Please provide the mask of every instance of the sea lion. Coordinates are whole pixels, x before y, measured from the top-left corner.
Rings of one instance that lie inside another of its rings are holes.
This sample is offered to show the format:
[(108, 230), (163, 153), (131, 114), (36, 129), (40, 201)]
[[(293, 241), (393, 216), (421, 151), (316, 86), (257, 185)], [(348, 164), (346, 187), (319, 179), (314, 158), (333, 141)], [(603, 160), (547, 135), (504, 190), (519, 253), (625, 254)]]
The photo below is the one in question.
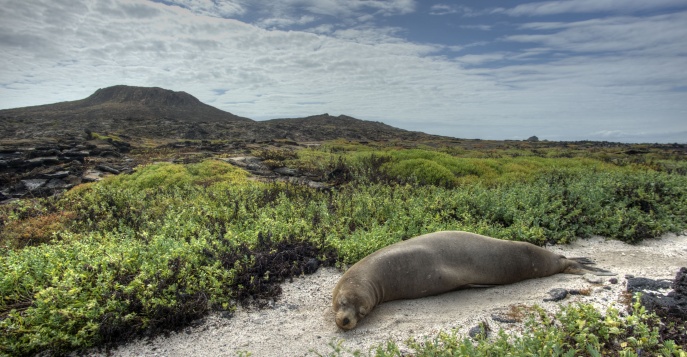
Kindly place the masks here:
[(460, 231), (443, 231), (423, 235), (382, 248), (356, 263), (345, 272), (333, 291), (333, 308), (336, 324), (344, 330), (350, 330), (377, 305), (386, 301), (417, 298), (435, 295), (466, 287), (489, 286), (508, 284), (532, 278), (545, 277), (559, 273), (576, 274), (616, 275), (606, 270), (585, 266), (593, 263), (588, 258), (567, 258), (526, 242), (508, 241)]

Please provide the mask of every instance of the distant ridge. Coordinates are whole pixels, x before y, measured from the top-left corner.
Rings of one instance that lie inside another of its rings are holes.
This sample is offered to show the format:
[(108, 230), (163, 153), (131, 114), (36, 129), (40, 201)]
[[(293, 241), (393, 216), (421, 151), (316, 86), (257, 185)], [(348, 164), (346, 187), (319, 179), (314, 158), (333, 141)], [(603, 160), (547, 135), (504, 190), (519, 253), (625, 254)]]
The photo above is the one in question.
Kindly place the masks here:
[(277, 119), (260, 122), (238, 116), (203, 103), (195, 97), (183, 91), (173, 91), (156, 87), (140, 87), (117, 85), (99, 89), (85, 99), (37, 106), (0, 110), (0, 137), (10, 139), (26, 139), (81, 135), (86, 131), (123, 135), (128, 137), (172, 139), (205, 139), (254, 140), (287, 139), (302, 141), (330, 140), (339, 138), (357, 140), (382, 140), (396, 138), (404, 138), (429, 135), (395, 128), (382, 123), (361, 120), (343, 115), (336, 117), (324, 114), (301, 118)]
[(368, 140), (388, 140), (396, 138), (403, 138), (415, 135), (428, 135), (396, 128), (380, 122), (360, 120), (346, 115), (332, 116), (327, 113), (300, 118), (293, 118), (275, 119), (259, 122), (259, 124), (269, 127), (283, 135), (291, 134), (292, 139), (300, 141), (314, 137), (318, 137), (318, 140), (331, 140), (339, 138), (344, 138), (361, 141)]

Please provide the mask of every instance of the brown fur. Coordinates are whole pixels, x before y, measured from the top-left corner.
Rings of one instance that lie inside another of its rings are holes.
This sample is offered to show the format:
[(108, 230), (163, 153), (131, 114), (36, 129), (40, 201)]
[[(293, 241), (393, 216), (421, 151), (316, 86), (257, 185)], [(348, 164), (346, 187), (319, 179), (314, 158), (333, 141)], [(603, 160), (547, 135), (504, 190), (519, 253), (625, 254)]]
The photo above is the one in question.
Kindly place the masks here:
[(592, 263), (587, 258), (568, 258), (529, 243), (500, 240), (467, 232), (445, 231), (419, 236), (384, 248), (364, 258), (347, 270), (333, 291), (333, 308), (337, 325), (343, 329), (351, 329), (378, 304), (386, 301), (417, 298), (439, 294), (471, 286), (486, 286), (508, 284), (528, 279), (548, 276), (559, 273), (580, 274), (591, 272), (598, 275), (613, 275), (608, 271), (584, 266)]

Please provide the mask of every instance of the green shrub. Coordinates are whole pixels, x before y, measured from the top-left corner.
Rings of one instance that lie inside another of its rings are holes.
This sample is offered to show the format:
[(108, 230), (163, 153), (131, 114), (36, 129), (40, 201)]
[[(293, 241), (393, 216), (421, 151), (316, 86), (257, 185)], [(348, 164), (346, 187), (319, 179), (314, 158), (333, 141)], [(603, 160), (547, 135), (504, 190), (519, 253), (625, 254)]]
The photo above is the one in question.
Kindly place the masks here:
[(172, 187), (180, 187), (192, 184), (208, 184), (219, 182), (244, 183), (247, 176), (247, 172), (225, 162), (214, 160), (207, 160), (200, 163), (187, 165), (167, 163), (159, 163), (146, 166), (138, 169), (132, 175), (121, 175), (113, 177), (109, 181), (111, 185), (123, 188), (130, 188), (138, 190), (164, 189)]
[(256, 150), (252, 152), (253, 155), (260, 158), (264, 160), (268, 160), (277, 162), (281, 162), (297, 158), (299, 155), (292, 150), (280, 148), (269, 148), (263, 149)]
[(388, 175), (395, 177), (400, 181), (405, 182), (416, 182), (420, 184), (431, 185), (446, 187), (453, 187), (455, 184), (455, 175), (447, 168), (433, 161), (425, 159), (409, 159), (398, 162), (388, 164), (383, 167)]
[(160, 326), (174, 326), (198, 318), (214, 304), (229, 306), (231, 293), (226, 287), (231, 284), (232, 271), (213, 267), (204, 262), (203, 248), (206, 237), (198, 237), (189, 241), (157, 235), (144, 239), (119, 233), (74, 237), (66, 244), (57, 244), (25, 249), (7, 254), (0, 264), (0, 268), (4, 274), (0, 281), (0, 290), (3, 296), (0, 325), (0, 351), (14, 355), (46, 350), (59, 353), (73, 349), (87, 347), (121, 335), (127, 336), (136, 331), (154, 330)]

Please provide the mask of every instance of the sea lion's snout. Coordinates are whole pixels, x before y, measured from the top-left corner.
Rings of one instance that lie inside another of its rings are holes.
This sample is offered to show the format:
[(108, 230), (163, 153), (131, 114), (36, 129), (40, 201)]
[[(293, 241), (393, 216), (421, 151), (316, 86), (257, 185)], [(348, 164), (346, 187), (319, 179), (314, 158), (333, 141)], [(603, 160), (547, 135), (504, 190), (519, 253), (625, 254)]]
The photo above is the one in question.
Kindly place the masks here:
[(347, 317), (337, 316), (336, 321), (337, 326), (342, 329), (347, 330), (353, 329), (357, 324), (357, 323), (356, 319)]
[(361, 316), (357, 314), (360, 307), (359, 296), (342, 290), (337, 290), (334, 295), (333, 304), (333, 309), (335, 313), (335, 322), (338, 327), (344, 330), (349, 330), (355, 328)]

